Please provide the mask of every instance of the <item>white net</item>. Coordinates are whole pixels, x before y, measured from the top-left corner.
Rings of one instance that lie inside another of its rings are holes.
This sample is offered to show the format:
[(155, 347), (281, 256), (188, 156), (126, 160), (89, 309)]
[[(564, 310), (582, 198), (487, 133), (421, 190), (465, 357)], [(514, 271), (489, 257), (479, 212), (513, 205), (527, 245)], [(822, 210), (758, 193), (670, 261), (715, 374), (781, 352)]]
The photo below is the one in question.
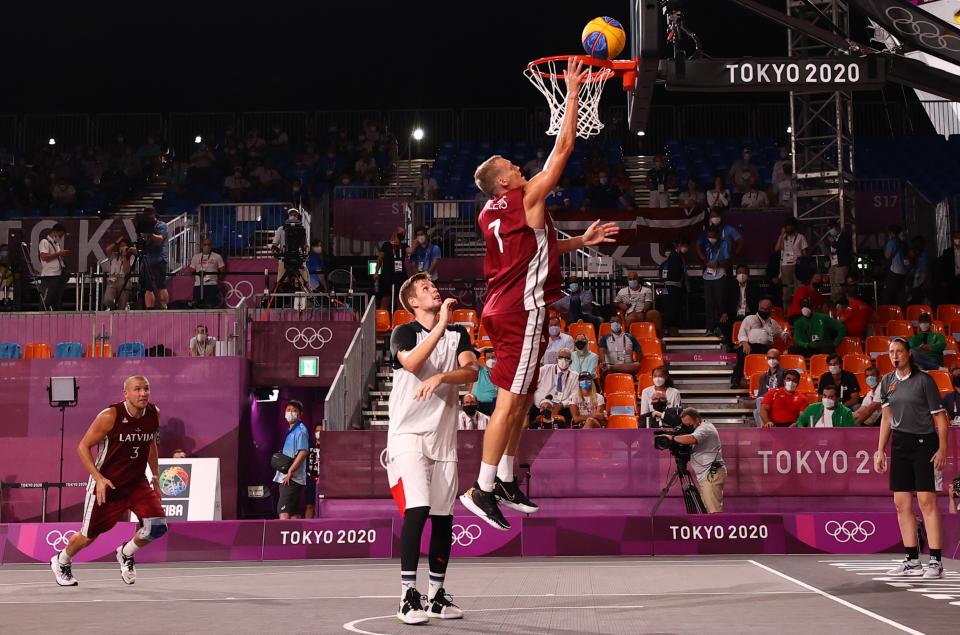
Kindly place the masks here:
[[(549, 124), (545, 134), (553, 136), (559, 133), (566, 108), (566, 84), (563, 76), (567, 62), (563, 60), (547, 60), (528, 65), (524, 72), (528, 79), (546, 98), (549, 110)], [(615, 73), (611, 69), (588, 65), (586, 73), (579, 88), (577, 128), (577, 136), (585, 139), (599, 134), (604, 127), (599, 116), (599, 105), (605, 83)]]

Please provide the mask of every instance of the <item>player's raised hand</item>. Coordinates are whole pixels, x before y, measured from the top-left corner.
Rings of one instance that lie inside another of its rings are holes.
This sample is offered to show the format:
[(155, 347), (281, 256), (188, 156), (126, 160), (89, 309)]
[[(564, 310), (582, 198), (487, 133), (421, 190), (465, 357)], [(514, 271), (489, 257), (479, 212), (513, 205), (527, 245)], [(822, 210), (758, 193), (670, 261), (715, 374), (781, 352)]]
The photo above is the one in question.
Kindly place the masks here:
[(580, 86), (588, 71), (588, 67), (582, 63), (580, 59), (575, 57), (570, 57), (567, 61), (567, 68), (564, 77), (567, 89), (567, 96), (578, 95)]
[(104, 477), (102, 477), (96, 481), (95, 489), (97, 504), (101, 505), (105, 503), (107, 494), (107, 486), (111, 489), (116, 489), (110, 480)]
[(457, 302), (455, 298), (448, 298), (442, 302), (439, 314), (439, 323), (445, 327), (448, 324), (452, 309)]
[(588, 246), (604, 243), (611, 243), (615, 242), (614, 236), (619, 233), (619, 228), (615, 223), (611, 222), (603, 223), (602, 225), (599, 219), (592, 223), (582, 235), (583, 245)]

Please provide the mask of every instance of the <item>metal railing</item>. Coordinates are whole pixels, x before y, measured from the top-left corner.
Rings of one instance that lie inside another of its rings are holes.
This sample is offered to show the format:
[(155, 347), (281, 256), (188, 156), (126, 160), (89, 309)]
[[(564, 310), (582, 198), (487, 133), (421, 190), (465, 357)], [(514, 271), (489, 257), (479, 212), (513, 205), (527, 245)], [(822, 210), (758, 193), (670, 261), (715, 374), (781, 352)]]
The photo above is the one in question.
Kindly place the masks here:
[(363, 315), (360, 326), (356, 331), (326, 396), (324, 408), (324, 429), (339, 431), (352, 429), (360, 425), (362, 407), (372, 383), (373, 375), (376, 370), (376, 338), (375, 325), (376, 305), (370, 301)]
[(168, 271), (175, 272), (188, 265), (198, 242), (195, 232), (195, 224), (188, 214), (183, 213), (167, 221), (168, 236), (167, 247)]
[(334, 200), (355, 199), (400, 198), (405, 197), (412, 198), (415, 193), (413, 187), (401, 186), (364, 186), (336, 186), (334, 189)]
[[(185, 265), (198, 249), (198, 238), (210, 238), (215, 251), (225, 258), (234, 257), (254, 257), (260, 255), (271, 255), (269, 249), (275, 230), (284, 223), (287, 217), (287, 210), (293, 206), (290, 202), (204, 204), (199, 206), (196, 218), (191, 220), (199, 234), (187, 244)], [(307, 240), (309, 245), (311, 222), (311, 214), (302, 209), (302, 221), (307, 230)]]

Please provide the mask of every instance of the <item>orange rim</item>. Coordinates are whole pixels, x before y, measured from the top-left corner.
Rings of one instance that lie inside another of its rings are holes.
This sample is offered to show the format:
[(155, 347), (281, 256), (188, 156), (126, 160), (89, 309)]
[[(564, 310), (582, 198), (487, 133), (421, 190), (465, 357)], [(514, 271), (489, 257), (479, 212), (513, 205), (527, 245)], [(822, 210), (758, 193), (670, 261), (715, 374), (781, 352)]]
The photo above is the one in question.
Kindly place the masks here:
[(598, 81), (601, 77), (607, 78), (613, 75), (621, 76), (631, 71), (636, 71), (637, 62), (633, 60), (603, 60), (587, 55), (557, 55), (540, 58), (532, 61), (526, 66), (529, 70), (536, 73), (545, 78), (561, 79), (565, 77), (564, 73), (549, 72), (538, 67), (553, 62), (564, 62), (572, 58), (591, 66), (609, 71), (609, 73), (594, 74), (590, 81)]

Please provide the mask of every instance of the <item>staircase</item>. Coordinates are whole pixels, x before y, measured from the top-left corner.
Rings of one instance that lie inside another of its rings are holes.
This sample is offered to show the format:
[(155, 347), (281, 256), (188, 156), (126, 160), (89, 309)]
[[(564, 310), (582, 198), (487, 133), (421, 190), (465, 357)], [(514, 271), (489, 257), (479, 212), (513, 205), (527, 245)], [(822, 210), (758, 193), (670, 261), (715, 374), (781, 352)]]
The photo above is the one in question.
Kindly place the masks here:
[(736, 357), (720, 358), (726, 352), (726, 347), (719, 338), (702, 330), (680, 330), (678, 337), (663, 337), (664, 354), (674, 357), (667, 364), (675, 386), (680, 391), (683, 405), (696, 408), (705, 420), (719, 426), (740, 426), (751, 427), (755, 425), (752, 403), (747, 389), (729, 388)]
[[(646, 176), (649, 170), (654, 167), (654, 156), (625, 156), (623, 159), (625, 169), (627, 173), (634, 185), (634, 198), (635, 206), (640, 207), (649, 207), (650, 192), (646, 184)], [(671, 195), (671, 203), (676, 204), (675, 198)]]
[(134, 194), (125, 202), (118, 205), (117, 217), (132, 217), (141, 211), (146, 208), (152, 208), (155, 201), (161, 200), (169, 184), (163, 176), (157, 175), (153, 175), (147, 182), (138, 192)]
[(422, 165), (432, 166), (433, 161), (425, 159), (414, 159), (412, 160), (401, 160), (397, 161), (394, 171), (387, 184), (387, 190), (382, 197), (387, 198), (407, 198), (413, 196), (416, 192), (420, 183), (420, 173)]

